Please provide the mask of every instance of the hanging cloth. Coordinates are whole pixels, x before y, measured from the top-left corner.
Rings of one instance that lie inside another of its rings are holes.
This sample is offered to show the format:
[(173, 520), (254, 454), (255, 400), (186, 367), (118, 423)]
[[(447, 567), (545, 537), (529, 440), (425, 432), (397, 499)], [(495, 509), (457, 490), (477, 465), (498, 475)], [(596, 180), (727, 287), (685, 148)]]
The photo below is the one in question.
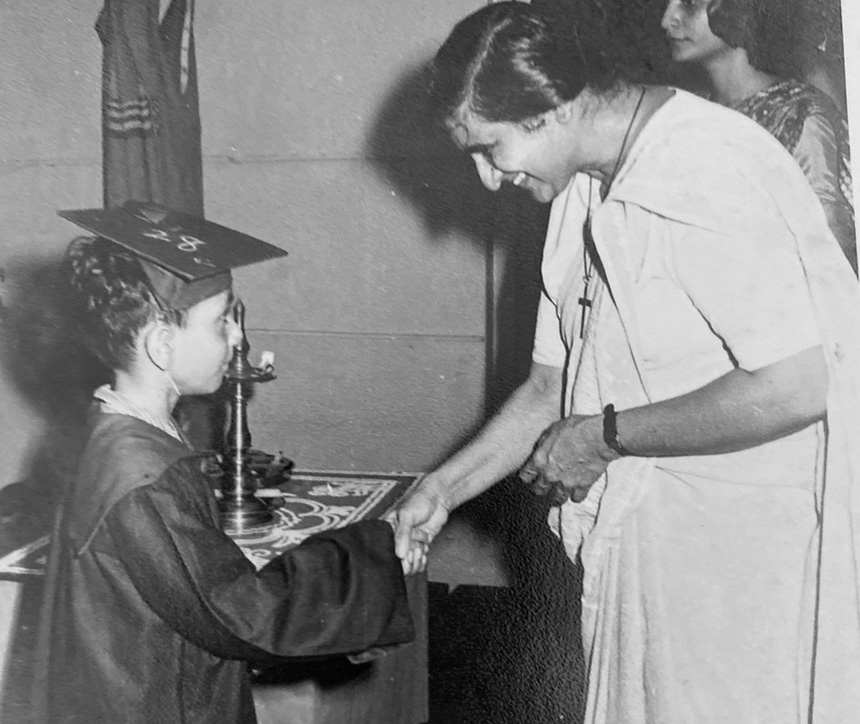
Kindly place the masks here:
[(170, 0), (163, 15), (159, 12), (159, 0), (106, 0), (96, 24), (96, 29), (103, 46), (102, 118), (104, 205), (109, 207), (120, 205), (129, 200), (154, 201), (184, 212), (203, 216), (201, 130), (193, 30), (193, 0)]

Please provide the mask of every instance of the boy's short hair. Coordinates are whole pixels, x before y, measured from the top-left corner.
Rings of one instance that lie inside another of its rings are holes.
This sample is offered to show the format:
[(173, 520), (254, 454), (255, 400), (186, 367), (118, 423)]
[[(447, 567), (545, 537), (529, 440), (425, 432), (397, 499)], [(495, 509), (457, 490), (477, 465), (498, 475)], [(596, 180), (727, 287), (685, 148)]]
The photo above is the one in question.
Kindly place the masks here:
[(138, 335), (150, 323), (159, 318), (176, 326), (183, 326), (187, 318), (186, 310), (163, 309), (156, 301), (138, 258), (107, 239), (96, 237), (78, 237), (71, 242), (67, 250), (66, 259), (72, 296), (76, 303), (76, 316), (86, 344), (99, 360), (112, 370), (130, 371), (135, 358), (135, 349)]

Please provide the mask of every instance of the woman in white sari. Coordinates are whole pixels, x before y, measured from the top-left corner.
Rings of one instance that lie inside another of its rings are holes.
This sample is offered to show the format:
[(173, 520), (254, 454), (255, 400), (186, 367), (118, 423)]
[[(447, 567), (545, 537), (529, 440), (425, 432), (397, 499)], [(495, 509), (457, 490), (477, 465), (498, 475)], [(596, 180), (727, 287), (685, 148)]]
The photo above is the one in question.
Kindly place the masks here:
[(549, 522), (584, 571), (582, 628), (588, 672), (586, 722), (599, 724), (813, 722), (829, 724), (852, 721), (860, 707), (860, 629), (857, 580), (860, 461), (848, 442), (860, 440), (860, 346), (855, 311), (860, 309), (859, 286), (797, 164), (778, 142), (749, 119), (675, 89), (627, 84), (604, 50), (584, 47), (587, 34), (569, 30), (525, 3), (501, 2), (480, 10), (459, 23), (436, 56), (434, 93), (455, 144), (473, 157), (480, 179), (491, 191), (508, 182), (553, 205), (545, 244), (541, 301), (530, 377), (471, 443), (430, 474), (396, 513), (400, 549), (414, 535), (436, 536), (452, 509), (519, 468), (521, 480), (556, 503)]

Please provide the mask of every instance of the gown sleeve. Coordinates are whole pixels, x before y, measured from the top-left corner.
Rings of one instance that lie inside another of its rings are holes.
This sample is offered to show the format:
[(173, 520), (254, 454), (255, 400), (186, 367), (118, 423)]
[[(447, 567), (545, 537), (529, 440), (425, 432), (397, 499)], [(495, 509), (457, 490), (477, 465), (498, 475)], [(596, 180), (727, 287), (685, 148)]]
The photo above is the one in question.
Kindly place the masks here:
[(110, 550), (145, 603), (170, 627), (202, 649), (223, 658), (238, 658), (265, 665), (280, 657), (311, 658), (350, 653), (409, 641), (415, 638), (401, 565), (394, 552), (392, 528), (384, 521), (365, 521), (312, 536), (257, 571), (236, 544), (217, 527), (213, 499), (200, 474), (180, 463), (168, 470), (156, 484), (139, 488), (121, 500), (104, 520), (111, 542)]

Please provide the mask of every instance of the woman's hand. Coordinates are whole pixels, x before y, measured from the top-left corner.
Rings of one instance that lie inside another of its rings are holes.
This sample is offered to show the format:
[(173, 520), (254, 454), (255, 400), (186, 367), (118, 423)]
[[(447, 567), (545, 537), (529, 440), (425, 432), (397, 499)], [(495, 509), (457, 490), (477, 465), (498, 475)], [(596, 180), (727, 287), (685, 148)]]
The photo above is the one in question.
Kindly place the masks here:
[(432, 494), (423, 483), (415, 491), (399, 504), (397, 508), (388, 515), (387, 519), (395, 528), (395, 551), (403, 562), (404, 574), (409, 575), (425, 570), (427, 563), (427, 553), (429, 545), (447, 522), (450, 511), (440, 495)]
[(603, 441), (602, 416), (584, 416), (572, 415), (553, 424), (544, 431), (538, 440), (531, 455), (519, 472), (520, 480), (529, 486), (535, 494), (548, 496), (552, 505), (561, 505), (570, 498), (576, 503), (584, 500), (590, 488), (604, 472), (609, 462), (618, 457)]

